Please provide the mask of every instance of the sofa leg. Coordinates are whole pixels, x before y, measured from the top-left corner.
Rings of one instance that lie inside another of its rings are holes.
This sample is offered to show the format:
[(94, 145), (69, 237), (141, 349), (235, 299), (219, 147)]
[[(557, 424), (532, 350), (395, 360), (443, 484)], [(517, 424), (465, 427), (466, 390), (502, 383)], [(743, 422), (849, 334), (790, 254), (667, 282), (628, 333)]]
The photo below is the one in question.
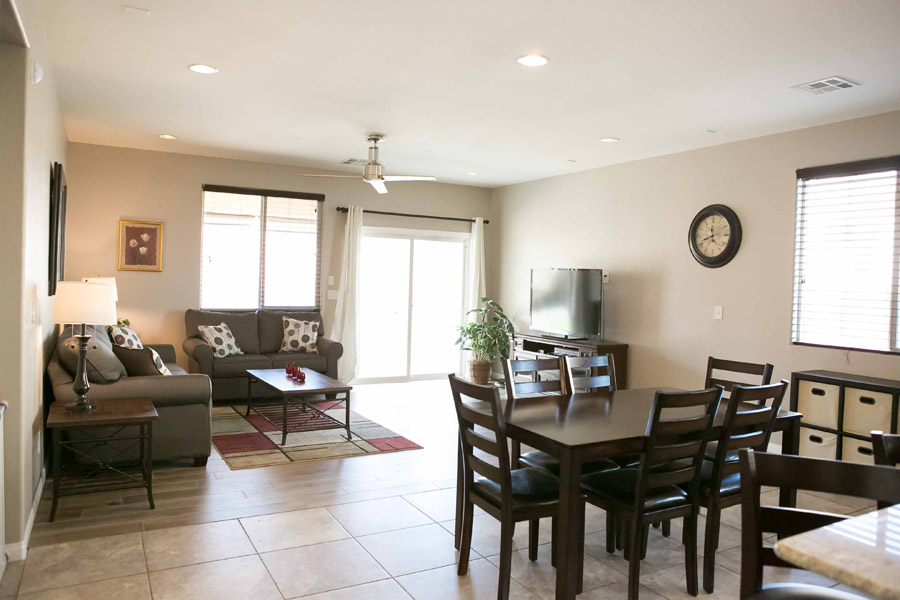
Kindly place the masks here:
[(209, 456), (197, 456), (193, 458), (193, 467), (206, 467), (208, 460)]

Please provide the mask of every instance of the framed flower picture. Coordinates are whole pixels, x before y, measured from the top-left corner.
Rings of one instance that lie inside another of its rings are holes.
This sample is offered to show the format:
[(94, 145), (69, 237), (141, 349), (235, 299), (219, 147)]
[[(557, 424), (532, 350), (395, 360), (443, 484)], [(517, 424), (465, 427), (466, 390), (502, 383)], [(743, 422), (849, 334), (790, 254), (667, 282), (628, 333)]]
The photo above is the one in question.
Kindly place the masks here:
[(162, 234), (163, 224), (159, 222), (148, 222), (119, 220), (118, 251), (118, 270), (127, 271), (162, 271)]

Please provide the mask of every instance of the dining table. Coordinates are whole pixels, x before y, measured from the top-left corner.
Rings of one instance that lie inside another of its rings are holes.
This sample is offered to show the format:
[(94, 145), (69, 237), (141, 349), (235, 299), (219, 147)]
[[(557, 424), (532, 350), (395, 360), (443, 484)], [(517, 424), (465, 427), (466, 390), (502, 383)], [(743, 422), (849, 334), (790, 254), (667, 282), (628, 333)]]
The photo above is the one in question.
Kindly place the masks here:
[[(679, 392), (684, 390), (664, 388), (623, 389), (612, 392), (591, 392), (540, 396), (518, 399), (508, 413), (506, 427), (507, 437), (555, 456), (560, 460), (559, 513), (557, 520), (557, 555), (556, 598), (566, 600), (576, 598), (578, 570), (580, 520), (582, 516), (581, 484), (582, 464), (589, 461), (642, 451), (653, 400), (657, 391)], [(782, 454), (798, 454), (801, 413), (781, 409), (776, 418), (774, 429), (782, 432)], [(796, 490), (781, 489), (779, 501), (782, 506), (796, 506)], [(723, 399), (714, 426), (714, 436), (721, 430), (727, 399)]]
[(874, 598), (900, 600), (900, 505), (842, 520), (832, 524), (779, 540), (774, 546), (774, 552), (780, 558), (795, 565), (856, 589)]

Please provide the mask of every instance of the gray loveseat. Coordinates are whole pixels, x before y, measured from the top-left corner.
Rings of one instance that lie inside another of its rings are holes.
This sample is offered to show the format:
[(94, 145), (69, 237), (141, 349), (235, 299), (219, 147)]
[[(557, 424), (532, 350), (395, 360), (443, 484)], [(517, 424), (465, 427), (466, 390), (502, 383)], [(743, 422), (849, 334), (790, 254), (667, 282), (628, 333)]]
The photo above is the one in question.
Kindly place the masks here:
[[(212, 380), (213, 401), (247, 399), (248, 379), (244, 373), (248, 369), (284, 368), (288, 363), (293, 362), (302, 367), (311, 369), (336, 379), (338, 359), (343, 355), (343, 346), (338, 342), (322, 336), (317, 337), (318, 353), (280, 352), (284, 331), (282, 317), (319, 323), (319, 331), (324, 331), (324, 325), (320, 311), (282, 310), (261, 309), (254, 311), (213, 311), (192, 309), (185, 312), (186, 339), (182, 347), (190, 360), (189, 371), (209, 375)], [(211, 347), (200, 337), (198, 325), (218, 325), (223, 322), (227, 324), (244, 354), (215, 358)], [(267, 391), (261, 386), (253, 386), (254, 397), (263, 397)]]
[[(152, 451), (153, 461), (192, 458), (195, 466), (205, 466), (211, 451), (211, 390), (209, 378), (203, 375), (191, 375), (176, 364), (175, 348), (171, 345), (145, 345), (157, 352), (173, 375), (123, 376), (113, 383), (92, 383), (88, 395), (89, 399), (98, 400), (146, 397), (152, 400), (160, 418), (153, 426)], [(46, 368), (51, 383), (55, 400), (66, 403), (74, 399), (73, 376), (60, 361), (58, 354), (55, 349)]]

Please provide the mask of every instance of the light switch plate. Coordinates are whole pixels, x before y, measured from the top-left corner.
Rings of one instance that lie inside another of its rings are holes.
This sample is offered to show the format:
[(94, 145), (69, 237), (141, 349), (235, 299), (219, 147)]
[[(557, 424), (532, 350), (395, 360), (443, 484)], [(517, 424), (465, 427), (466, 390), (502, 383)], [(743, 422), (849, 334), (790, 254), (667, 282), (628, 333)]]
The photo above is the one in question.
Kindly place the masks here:
[(723, 318), (723, 308), (721, 305), (718, 305), (714, 306), (714, 319), (717, 320), (722, 320)]
[(330, 275), (328, 277), (328, 285), (333, 287), (335, 280), (334, 276)]
[(602, 283), (605, 284), (609, 284), (610, 282), (610, 276), (608, 272), (604, 271), (602, 274)]
[(327, 299), (330, 300), (336, 300), (338, 297), (338, 290), (327, 290)]

